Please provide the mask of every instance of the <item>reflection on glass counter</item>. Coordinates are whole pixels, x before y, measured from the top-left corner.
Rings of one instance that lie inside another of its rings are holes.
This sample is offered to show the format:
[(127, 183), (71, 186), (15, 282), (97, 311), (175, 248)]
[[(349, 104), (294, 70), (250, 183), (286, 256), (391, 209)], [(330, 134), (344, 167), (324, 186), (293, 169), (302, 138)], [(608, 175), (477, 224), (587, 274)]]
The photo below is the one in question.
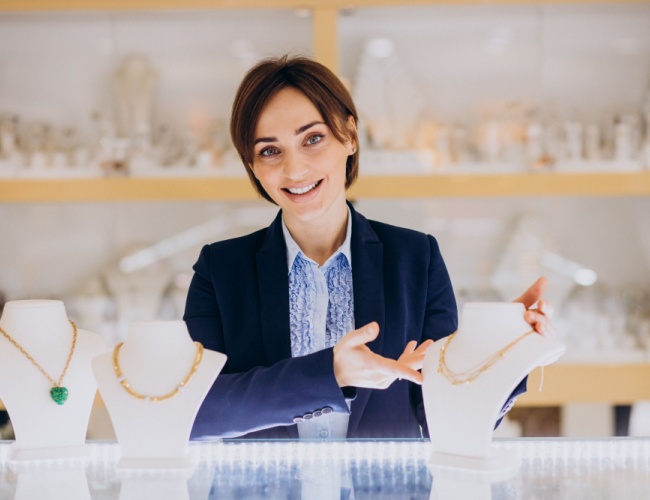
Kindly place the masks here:
[(138, 499), (144, 498), (233, 499), (273, 498), (278, 499), (435, 499), (446, 500), (462, 498), (489, 499), (576, 498), (605, 499), (616, 498), (645, 499), (650, 488), (650, 439), (622, 439), (600, 440), (499, 440), (496, 446), (515, 450), (522, 459), (520, 467), (494, 475), (451, 469), (429, 469), (427, 460), (431, 452), (430, 443), (425, 440), (400, 441), (282, 442), (235, 441), (193, 444), (190, 448), (196, 468), (189, 474), (172, 471), (154, 473), (144, 471), (118, 474), (114, 469), (119, 455), (117, 445), (110, 443), (88, 443), (92, 457), (86, 462), (47, 462), (17, 467), (6, 461), (10, 445), (7, 441), (0, 444), (0, 498), (21, 500), (62, 498), (61, 492), (66, 491), (65, 498)]

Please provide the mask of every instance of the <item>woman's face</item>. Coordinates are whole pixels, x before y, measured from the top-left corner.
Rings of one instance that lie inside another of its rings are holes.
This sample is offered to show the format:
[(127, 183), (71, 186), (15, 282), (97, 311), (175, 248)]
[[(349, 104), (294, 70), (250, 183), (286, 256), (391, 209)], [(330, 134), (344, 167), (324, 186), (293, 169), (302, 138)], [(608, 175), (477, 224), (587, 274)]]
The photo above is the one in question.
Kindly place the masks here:
[[(288, 225), (292, 222), (326, 221), (328, 217), (339, 217), (345, 210), (346, 163), (348, 156), (354, 153), (356, 145), (351, 140), (343, 144), (337, 140), (312, 102), (300, 91), (292, 87), (286, 87), (278, 92), (267, 104), (261, 114), (255, 130), (254, 150), (252, 170), (264, 189), (283, 211), (283, 216)], [(349, 120), (348, 127), (353, 127), (353, 120)]]

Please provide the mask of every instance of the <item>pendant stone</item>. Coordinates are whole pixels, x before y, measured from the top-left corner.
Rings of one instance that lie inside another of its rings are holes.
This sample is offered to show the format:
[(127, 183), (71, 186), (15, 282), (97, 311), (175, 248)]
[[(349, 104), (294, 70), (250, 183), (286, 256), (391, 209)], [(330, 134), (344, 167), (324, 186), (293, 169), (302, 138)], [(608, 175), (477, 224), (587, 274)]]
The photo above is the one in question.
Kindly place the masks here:
[(69, 394), (67, 388), (59, 386), (54, 386), (50, 391), (50, 395), (53, 401), (59, 405), (64, 404), (67, 399)]

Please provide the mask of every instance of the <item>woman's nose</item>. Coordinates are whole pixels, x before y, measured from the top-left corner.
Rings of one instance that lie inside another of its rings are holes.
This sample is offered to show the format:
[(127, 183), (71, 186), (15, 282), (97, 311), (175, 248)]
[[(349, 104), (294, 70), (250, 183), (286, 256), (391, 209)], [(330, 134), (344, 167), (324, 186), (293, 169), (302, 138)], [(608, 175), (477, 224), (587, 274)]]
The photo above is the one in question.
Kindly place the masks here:
[(285, 159), (283, 169), (286, 177), (293, 180), (299, 180), (305, 177), (308, 171), (308, 166), (306, 161), (298, 153), (288, 152), (285, 155)]

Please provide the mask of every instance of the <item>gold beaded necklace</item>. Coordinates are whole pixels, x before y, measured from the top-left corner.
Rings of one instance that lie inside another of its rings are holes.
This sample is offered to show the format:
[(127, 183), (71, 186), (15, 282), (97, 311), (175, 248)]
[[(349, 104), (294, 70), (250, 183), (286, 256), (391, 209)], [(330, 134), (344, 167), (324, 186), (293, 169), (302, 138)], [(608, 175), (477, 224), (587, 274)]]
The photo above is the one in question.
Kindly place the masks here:
[(50, 390), (50, 396), (53, 401), (60, 405), (64, 404), (68, 398), (69, 392), (67, 388), (61, 385), (64, 378), (67, 372), (73, 355), (75, 350), (77, 338), (77, 326), (73, 321), (69, 320), (70, 323), (73, 329), (73, 338), (71, 348), (62, 373), (58, 380), (56, 382), (31, 355), (15, 340), (0, 327), (0, 333), (24, 355), (47, 379), (51, 382), (53, 386)]
[(119, 353), (123, 342), (116, 345), (113, 351), (113, 360), (114, 370), (120, 384), (126, 391), (129, 394), (137, 399), (147, 402), (161, 402), (172, 398), (182, 391), (192, 378), (198, 369), (203, 355), (203, 345), (199, 342), (194, 342), (197, 347), (197, 351), (193, 366), (188, 374), (182, 382), (175, 387), (172, 391), (160, 396), (150, 396), (142, 394), (134, 390), (124, 376), (119, 364)]
[(438, 373), (442, 374), (453, 386), (464, 384), (469, 384), (484, 373), (488, 371), (496, 362), (503, 358), (506, 353), (519, 342), (529, 335), (535, 332), (531, 330), (511, 342), (494, 354), (473, 368), (462, 372), (454, 372), (447, 366), (446, 359), (446, 350), (457, 332), (455, 332), (448, 337), (440, 352), (438, 368)]

